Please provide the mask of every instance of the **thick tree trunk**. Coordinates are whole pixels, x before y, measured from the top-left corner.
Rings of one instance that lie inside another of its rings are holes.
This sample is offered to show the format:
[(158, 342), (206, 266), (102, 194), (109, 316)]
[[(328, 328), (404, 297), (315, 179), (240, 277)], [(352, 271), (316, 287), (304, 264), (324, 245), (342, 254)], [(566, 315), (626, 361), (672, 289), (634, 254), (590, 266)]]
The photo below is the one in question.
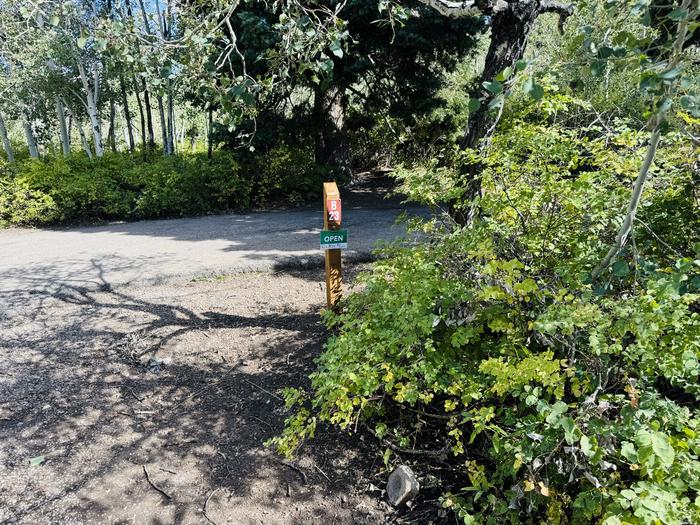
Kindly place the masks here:
[(350, 150), (346, 132), (345, 123), (346, 98), (345, 91), (338, 84), (332, 84), (326, 91), (316, 90), (314, 100), (314, 113), (317, 126), (317, 132), (315, 138), (315, 159), (317, 163), (329, 166), (334, 177), (351, 176)]
[(55, 102), (57, 117), (58, 122), (63, 155), (68, 156), (70, 153), (70, 140), (68, 130), (66, 123), (65, 114), (65, 109), (61, 100), (59, 96), (55, 97)]
[[(527, 13), (520, 13), (518, 17), (509, 10), (493, 16), (490, 45), (486, 55), (484, 68), (477, 81), (478, 89), (482, 89), (483, 82), (492, 81), (497, 75), (508, 67), (514, 68), (517, 61), (522, 59), (527, 43), (528, 35), (537, 16), (537, 12)], [(485, 137), (488, 133), (492, 132), (498, 118), (494, 111), (488, 112), (488, 99), (475, 113), (470, 116), (461, 144), (463, 148), (472, 148), (478, 145), (479, 140)]]
[(12, 146), (10, 141), (8, 135), (7, 129), (3, 118), (0, 113), (0, 140), (2, 141), (3, 145), (7, 158), (9, 162), (14, 162), (14, 154)]
[[(539, 13), (536, 7), (537, 3), (533, 3), (533, 9), (523, 9), (516, 11), (507, 9), (494, 15), (492, 19), (490, 44), (486, 55), (484, 68), (476, 82), (477, 89), (483, 92), (483, 83), (491, 81), (501, 72), (508, 67), (514, 68), (517, 61), (522, 59), (527, 43), (529, 33)], [(478, 199), (481, 195), (482, 184), (481, 167), (477, 165), (466, 165), (460, 174), (465, 192), (459, 203), (450, 203), (450, 214), (457, 223), (463, 225), (471, 224), (479, 210)], [(500, 117), (500, 112), (487, 108), (494, 96), (487, 96), (477, 111), (470, 115), (469, 120), (460, 144), (463, 149), (479, 147), (481, 141), (493, 133)]]
[(84, 89), (86, 97), (88, 116), (89, 116), (96, 157), (102, 157), (104, 152), (102, 141), (101, 121), (99, 115), (98, 108), (99, 74), (95, 70), (93, 74), (93, 81), (92, 86), (82, 63), (78, 62), (79, 73)]
[(124, 78), (121, 73), (119, 76), (120, 87), (122, 99), (122, 104), (124, 112), (124, 117), (126, 122), (126, 126), (125, 126), (128, 137), (127, 143), (128, 145), (129, 151), (133, 152), (135, 145), (133, 133), (132, 120), (131, 115), (129, 110), (128, 99), (128, 95), (126, 85)]
[(31, 125), (28, 120), (23, 120), (23, 126), (28, 147), (30, 156), (33, 158), (39, 158), (39, 152), (38, 147)]

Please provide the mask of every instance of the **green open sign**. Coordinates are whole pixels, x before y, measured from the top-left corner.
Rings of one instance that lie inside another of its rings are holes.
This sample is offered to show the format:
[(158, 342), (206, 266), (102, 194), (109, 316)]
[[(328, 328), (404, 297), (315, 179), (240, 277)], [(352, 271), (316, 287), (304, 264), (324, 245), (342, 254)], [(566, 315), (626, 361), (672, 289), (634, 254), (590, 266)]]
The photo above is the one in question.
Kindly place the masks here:
[(347, 248), (347, 243), (348, 235), (347, 230), (322, 230), (320, 234), (320, 248), (325, 250), (330, 249), (343, 249)]

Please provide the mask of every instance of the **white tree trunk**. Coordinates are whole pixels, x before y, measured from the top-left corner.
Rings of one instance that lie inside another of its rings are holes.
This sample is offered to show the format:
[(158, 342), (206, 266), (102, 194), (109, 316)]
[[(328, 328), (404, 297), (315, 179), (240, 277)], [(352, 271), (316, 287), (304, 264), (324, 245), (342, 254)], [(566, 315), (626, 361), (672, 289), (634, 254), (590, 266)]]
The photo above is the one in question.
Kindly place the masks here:
[(76, 122), (80, 137), (83, 148), (91, 161), (94, 157), (92, 151), (86, 136), (84, 132), (82, 122), (78, 120), (77, 122)]
[(55, 97), (55, 102), (60, 134), (62, 148), (63, 154), (67, 156), (70, 154), (70, 140), (66, 123), (65, 114), (65, 109), (63, 103), (59, 96)]
[(79, 74), (82, 82), (86, 97), (86, 102), (87, 110), (90, 121), (92, 133), (94, 141), (95, 153), (96, 157), (102, 157), (104, 153), (101, 129), (101, 121), (99, 116), (98, 107), (99, 79), (99, 73), (95, 69), (93, 77), (93, 86), (90, 85), (90, 81), (84, 67), (80, 61), (78, 61)]
[(14, 155), (11, 143), (10, 143), (8, 135), (6, 126), (3, 118), (0, 113), (0, 140), (2, 141), (5, 152), (9, 162), (14, 162)]
[(33, 158), (39, 158), (39, 152), (37, 143), (30, 123), (26, 120), (24, 120), (23, 125), (26, 139), (30, 155)]
[(174, 109), (171, 80), (168, 80), (167, 107), (167, 147), (168, 154), (175, 154), (175, 130)]
[(71, 119), (75, 121), (81, 139), (81, 143), (85, 152), (92, 161), (93, 158), (93, 154), (86, 136), (84, 132), (82, 122), (76, 116), (70, 108), (65, 102), (65, 100), (61, 100), (64, 106)]

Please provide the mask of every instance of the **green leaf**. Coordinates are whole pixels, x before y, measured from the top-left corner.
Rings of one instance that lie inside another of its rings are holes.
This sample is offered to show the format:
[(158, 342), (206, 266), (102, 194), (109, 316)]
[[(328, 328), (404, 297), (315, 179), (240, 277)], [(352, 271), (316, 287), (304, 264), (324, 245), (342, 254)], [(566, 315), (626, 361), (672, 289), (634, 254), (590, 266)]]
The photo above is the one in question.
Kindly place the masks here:
[(673, 80), (678, 77), (681, 73), (682, 72), (682, 68), (677, 66), (671, 69), (660, 74), (660, 78), (664, 80), (669, 81)]
[(595, 60), (591, 65), (591, 74), (594, 76), (602, 76), (605, 71), (606, 67), (606, 62), (603, 60)]
[(341, 59), (343, 58), (343, 50), (340, 41), (336, 39), (337, 40), (334, 40), (330, 43), (329, 48), (331, 50), (332, 54)]
[(595, 452), (594, 445), (591, 441), (586, 435), (582, 435), (580, 439), (580, 444), (581, 450), (584, 455), (589, 458), (593, 456)]
[(486, 90), (495, 95), (499, 94), (503, 92), (503, 85), (499, 82), (496, 80), (493, 81), (489, 82), (485, 82), (484, 81), (483, 86)]
[(78, 48), (83, 49), (86, 47), (87, 42), (88, 38), (86, 37), (79, 37), (77, 40), (77, 44)]
[(475, 98), (470, 98), (470, 99), (468, 103), (468, 110), (470, 114), (472, 114), (479, 110), (481, 104), (479, 100)]
[(95, 46), (97, 50), (101, 51), (105, 51), (107, 47), (107, 40), (102, 38), (96, 38), (95, 41)]
[(505, 81), (511, 77), (513, 73), (513, 71), (511, 67), (507, 67), (495, 77), (495, 80), (500, 82), (504, 82)]
[(45, 457), (43, 456), (35, 456), (37, 457), (30, 458), (29, 462), (31, 466), (36, 466), (40, 465), (45, 461)]
[(670, 444), (668, 436), (661, 432), (655, 431), (640, 430), (635, 437), (635, 441), (639, 449), (638, 454), (640, 462), (644, 463), (647, 467), (652, 468), (658, 464), (664, 467), (669, 467), (673, 464), (675, 457), (675, 452), (673, 448)]
[(544, 89), (535, 82), (534, 77), (529, 77), (526, 81), (524, 86), (524, 90), (526, 94), (527, 94), (535, 100), (539, 101), (544, 95)]
[(660, 432), (653, 432), (651, 440), (652, 450), (666, 466), (671, 466), (675, 458), (675, 452), (672, 446), (670, 445), (668, 437), (664, 434)]
[(617, 277), (627, 277), (630, 273), (630, 269), (627, 261), (623, 260), (619, 260), (613, 264), (612, 269), (613, 275)]
[(673, 10), (666, 16), (670, 19), (677, 22), (686, 19), (688, 16), (688, 10), (683, 8), (677, 8)]
[(528, 64), (526, 60), (518, 60), (515, 64), (515, 71), (518, 72), (525, 70)]
[(638, 461), (637, 453), (634, 446), (631, 442), (626, 441), (622, 444), (620, 452), (623, 457), (632, 463), (637, 463)]
[(51, 16), (49, 21), (52, 26), (58, 26), (60, 22), (60, 18), (58, 16), (54, 15), (52, 16)]
[(613, 55), (614, 51), (611, 47), (605, 46), (601, 46), (598, 51), (598, 56), (602, 59), (606, 59)]

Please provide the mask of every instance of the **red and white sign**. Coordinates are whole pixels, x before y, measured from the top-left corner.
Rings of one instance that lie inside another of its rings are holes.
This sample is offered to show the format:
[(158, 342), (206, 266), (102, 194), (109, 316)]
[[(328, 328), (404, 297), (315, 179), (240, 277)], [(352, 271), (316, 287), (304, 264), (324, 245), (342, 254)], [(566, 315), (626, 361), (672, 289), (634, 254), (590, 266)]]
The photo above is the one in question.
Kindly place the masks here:
[(328, 218), (328, 222), (336, 225), (340, 225), (342, 220), (341, 203), (341, 199), (330, 199), (326, 201), (326, 207)]

